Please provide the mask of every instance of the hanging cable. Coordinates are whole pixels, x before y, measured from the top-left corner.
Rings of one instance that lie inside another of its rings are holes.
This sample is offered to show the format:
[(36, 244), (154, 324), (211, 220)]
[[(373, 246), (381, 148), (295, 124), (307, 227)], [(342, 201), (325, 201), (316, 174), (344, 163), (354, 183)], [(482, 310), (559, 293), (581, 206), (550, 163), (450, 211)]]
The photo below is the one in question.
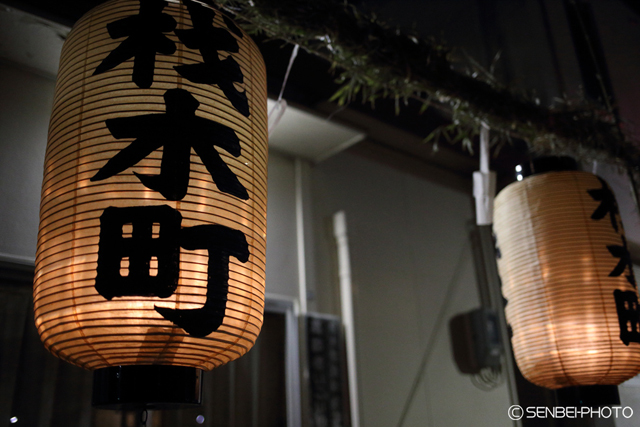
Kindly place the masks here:
[(450, 281), (446, 286), (445, 294), (427, 340), (424, 353), (416, 374), (411, 388), (405, 402), (403, 409), (396, 427), (404, 427), (406, 421), (410, 411), (413, 401), (416, 396), (426, 374), (433, 352), (436, 347), (436, 343), (439, 338), (441, 333), (446, 330), (444, 325), (447, 318), (447, 314), (450, 313), (452, 303), (461, 283), (461, 275), (465, 268), (466, 263), (469, 259), (468, 248), (463, 246), (460, 252)]
[(299, 49), (299, 45), (296, 44), (293, 49), (291, 55), (280, 92), (276, 103), (269, 113), (268, 116), (268, 132), (271, 137), (272, 132), (278, 125), (287, 107), (287, 102), (283, 99), (283, 95), (289, 76), (291, 70), (294, 62), (297, 56)]
[(504, 381), (504, 378), (502, 374), (502, 367), (486, 367), (482, 368), (480, 372), (471, 377), (471, 381), (474, 386), (479, 389), (485, 391), (490, 391), (501, 385)]

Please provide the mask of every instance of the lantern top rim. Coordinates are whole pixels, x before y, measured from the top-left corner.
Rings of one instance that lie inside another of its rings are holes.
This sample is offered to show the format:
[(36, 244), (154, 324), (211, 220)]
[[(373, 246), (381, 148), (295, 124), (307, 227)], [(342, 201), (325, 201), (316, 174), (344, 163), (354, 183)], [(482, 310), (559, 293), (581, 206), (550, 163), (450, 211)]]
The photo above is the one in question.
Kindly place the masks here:
[(544, 157), (539, 157), (527, 162), (521, 164), (516, 167), (516, 172), (524, 178), (534, 175), (550, 172), (573, 171), (578, 171), (578, 164), (576, 160), (571, 157), (565, 156), (546, 156)]

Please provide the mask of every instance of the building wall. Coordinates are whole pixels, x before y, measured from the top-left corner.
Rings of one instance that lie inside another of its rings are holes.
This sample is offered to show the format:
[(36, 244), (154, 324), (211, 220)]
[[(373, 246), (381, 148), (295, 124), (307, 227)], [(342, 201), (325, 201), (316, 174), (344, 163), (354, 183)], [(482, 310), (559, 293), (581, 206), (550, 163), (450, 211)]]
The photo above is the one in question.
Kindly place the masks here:
[(296, 223), (295, 176), (294, 163), (293, 159), (273, 151), (269, 152), (268, 174), (267, 239), (266, 293), (298, 299), (298, 271)]
[[(403, 426), (511, 426), (506, 411), (510, 404), (505, 384), (492, 391), (481, 391), (472, 384), (470, 376), (461, 374), (454, 363), (449, 336), (449, 320), (455, 315), (479, 307), (479, 303), (468, 226), (473, 217), (471, 196), (347, 153), (342, 153), (313, 168), (312, 188), (314, 207), (317, 305), (320, 311), (339, 313), (334, 240), (331, 229), (331, 216), (340, 209), (346, 213), (353, 284), (358, 375), (359, 380), (361, 425), (368, 427), (397, 426), (404, 415)], [(418, 388), (412, 393), (415, 382)]]
[[(478, 301), (466, 224), (472, 214), (470, 197), (387, 167), (345, 153), (305, 171), (310, 175), (312, 211), (306, 210), (306, 217), (317, 232), (307, 240), (314, 241), (310, 255), (317, 264), (310, 273), (315, 276), (316, 309), (323, 312), (339, 313), (332, 233), (327, 220), (335, 210), (345, 209), (347, 216), (356, 293), (356, 326), (363, 426), (393, 426), (407, 406), (406, 426), (475, 425), (500, 426), (506, 418), (489, 414), (480, 424), (475, 413), (482, 407), (509, 406), (505, 386), (491, 392), (483, 392), (473, 387), (469, 377), (457, 373), (450, 351), (447, 321), (455, 314), (477, 307)], [(2, 258), (31, 263), (35, 253), (40, 190), (48, 123), (53, 98), (54, 80), (3, 62), (0, 67), (0, 199), (5, 201), (0, 212), (0, 250)], [(295, 174), (294, 160), (271, 151), (269, 162), (269, 181), (267, 265), (267, 292), (271, 295), (298, 298), (298, 266), (297, 262)], [(425, 353), (428, 359), (418, 390), (408, 403), (410, 392)]]
[(0, 199), (2, 203), (0, 210), (0, 256), (14, 260), (32, 264), (35, 257), (43, 168), (49, 118), (53, 101), (54, 81), (0, 61)]
[[(3, 274), (6, 263), (33, 265), (35, 256), (43, 169), (48, 127), (53, 101), (55, 79), (38, 72), (9, 62), (0, 62), (0, 201), (0, 265)], [(31, 294), (27, 278), (20, 288), (14, 287), (14, 275), (10, 275), (11, 285), (7, 284), (3, 275), (0, 285), (0, 415), (5, 421), (18, 413), (21, 421), (27, 425), (52, 425), (85, 426), (94, 425), (91, 404), (91, 376), (85, 371), (62, 362), (45, 352), (37, 336), (30, 307)], [(270, 153), (268, 168), (268, 231), (266, 280), (267, 284), (267, 298), (295, 300), (298, 296), (297, 275), (294, 175), (294, 160), (277, 153)], [(120, 414), (100, 413), (99, 420), (106, 425), (120, 425)], [(229, 367), (215, 380), (218, 388), (224, 390), (229, 381)], [(29, 364), (38, 368), (22, 372), (21, 367)], [(251, 362), (241, 359), (240, 371)], [(224, 405), (225, 400), (217, 396), (219, 405)], [(61, 394), (67, 399), (63, 402), (57, 401)], [(245, 408), (243, 414), (251, 414), (251, 408)], [(19, 268), (15, 277), (23, 278)], [(53, 393), (58, 387), (65, 392)], [(260, 350), (253, 357), (258, 361)], [(277, 368), (272, 375), (280, 375)]]
[[(306, 235), (311, 306), (317, 311), (338, 314), (340, 306), (331, 216), (338, 210), (346, 211), (353, 274), (361, 420), (364, 427), (395, 426), (404, 417), (403, 426), (511, 426), (505, 412), (510, 404), (505, 384), (490, 392), (478, 390), (454, 365), (448, 330), (449, 318), (479, 306), (467, 226), (472, 219), (471, 195), (459, 193), (442, 186), (344, 152), (308, 170), (310, 202), (304, 218), (311, 232)], [(579, 75), (561, 2), (546, 0), (510, 0), (414, 1), (402, 3), (420, 17), (423, 34), (443, 37), (450, 45), (463, 47), (485, 67), (499, 50), (504, 51), (496, 73), (519, 88), (535, 88), (545, 104), (560, 93), (542, 21), (541, 3), (546, 6), (565, 91), (572, 97), (579, 89)], [(30, 263), (34, 261), (40, 189), (49, 115), (53, 97), (53, 80), (6, 63), (0, 63), (0, 210), (0, 257)], [(267, 261), (267, 294), (298, 298), (295, 167), (293, 159), (272, 151), (269, 161), (269, 182)], [(639, 38), (637, 18), (618, 1), (592, 0), (621, 112), (631, 128), (638, 114), (640, 59), (635, 50)], [(620, 387), (623, 405), (630, 403), (639, 414), (637, 382)]]

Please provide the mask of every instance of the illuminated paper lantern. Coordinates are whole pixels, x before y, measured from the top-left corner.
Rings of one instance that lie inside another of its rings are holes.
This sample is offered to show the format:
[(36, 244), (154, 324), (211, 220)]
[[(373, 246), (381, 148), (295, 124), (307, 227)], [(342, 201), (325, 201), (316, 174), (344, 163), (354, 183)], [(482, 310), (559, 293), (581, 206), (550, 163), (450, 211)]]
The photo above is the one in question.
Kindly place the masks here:
[(263, 59), (253, 41), (220, 11), (196, 1), (114, 0), (101, 4), (78, 21), (64, 43), (46, 152), (34, 290), (36, 325), (44, 344), (54, 355), (86, 369), (95, 370), (123, 365), (171, 365), (208, 370), (240, 357), (254, 345), (263, 320), (266, 237), (267, 143), (266, 74)]
[(638, 292), (614, 195), (605, 181), (590, 173), (574, 171), (560, 171), (530, 176), (505, 188), (496, 198), (494, 226), (497, 242), (498, 265), (504, 296), (507, 300), (506, 317), (513, 330), (512, 343), (517, 364), (526, 379), (538, 385), (552, 389), (585, 385), (616, 385), (640, 373), (640, 328), (638, 312)]

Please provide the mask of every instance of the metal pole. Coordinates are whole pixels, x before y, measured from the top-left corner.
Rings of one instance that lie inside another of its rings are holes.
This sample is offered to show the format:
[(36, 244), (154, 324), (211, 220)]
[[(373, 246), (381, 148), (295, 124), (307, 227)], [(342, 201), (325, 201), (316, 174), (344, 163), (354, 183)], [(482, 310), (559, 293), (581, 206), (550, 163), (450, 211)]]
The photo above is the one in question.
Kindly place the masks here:
[(349, 387), (349, 394), (351, 410), (351, 427), (359, 427), (358, 385), (357, 382), (357, 368), (355, 342), (355, 330), (353, 308), (351, 276), (349, 250), (347, 233), (346, 216), (343, 210), (334, 214), (334, 235), (336, 239), (338, 256), (342, 322), (345, 328), (347, 356), (348, 377)]
[[(503, 340), (504, 359), (503, 360), (503, 370), (505, 377), (505, 381), (508, 387), (512, 405), (517, 405), (519, 401), (517, 391), (517, 387), (515, 377), (515, 363), (505, 316), (503, 299), (501, 291), (501, 284), (497, 269), (495, 250), (491, 225), (478, 225), (476, 227), (478, 238), (480, 245), (479, 249), (486, 280), (483, 285), (479, 280), (479, 286), (486, 285), (486, 289), (482, 290), (489, 296), (491, 306), (497, 314), (499, 322), (501, 336)], [(517, 427), (523, 426), (521, 420), (514, 420), (513, 425)]]

